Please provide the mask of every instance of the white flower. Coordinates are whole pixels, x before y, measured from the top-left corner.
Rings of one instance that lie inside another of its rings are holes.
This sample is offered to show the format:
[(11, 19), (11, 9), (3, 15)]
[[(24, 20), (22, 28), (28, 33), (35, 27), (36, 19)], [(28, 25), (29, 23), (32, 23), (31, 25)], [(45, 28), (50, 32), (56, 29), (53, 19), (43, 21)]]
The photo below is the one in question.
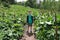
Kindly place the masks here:
[(20, 21), (16, 21), (19, 23), (20, 23)]
[(21, 20), (21, 18), (18, 19)]
[(40, 22), (40, 24), (44, 24), (44, 22)]
[(39, 31), (34, 32), (37, 34)]
[(9, 33), (9, 36), (13, 35), (12, 34), (12, 33), (13, 32)]
[(41, 27), (37, 27), (37, 30), (41, 29), (39, 28)]
[(60, 34), (60, 31), (58, 31), (58, 34)]
[(51, 21), (49, 22), (46, 21), (45, 23), (50, 25), (51, 23), (52, 25)]
[(15, 38), (14, 40), (16, 40)]
[(45, 18), (43, 15), (42, 18)]

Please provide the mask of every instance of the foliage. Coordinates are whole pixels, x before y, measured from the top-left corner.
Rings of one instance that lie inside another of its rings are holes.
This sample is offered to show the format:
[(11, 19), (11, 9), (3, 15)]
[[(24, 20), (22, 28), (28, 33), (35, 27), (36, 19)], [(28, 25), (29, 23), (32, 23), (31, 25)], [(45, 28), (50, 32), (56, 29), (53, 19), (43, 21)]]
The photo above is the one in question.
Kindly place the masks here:
[[(37, 40), (55, 40), (56, 32), (55, 32), (55, 16), (54, 16), (54, 12), (51, 14), (51, 12), (44, 12), (44, 14), (40, 12), (40, 14), (37, 17), (38, 20), (36, 20), (36, 24), (35, 25), (37, 25), (38, 27), (36, 27), (36, 31), (35, 32), (37, 37)], [(57, 15), (56, 16), (57, 16), (57, 19), (56, 19), (57, 20), (57, 23), (56, 23), (57, 26), (60, 26), (58, 25), (58, 20), (59, 18), (58, 17), (59, 16), (58, 13), (56, 13)], [(60, 36), (57, 36), (60, 37)], [(58, 29), (58, 30), (60, 30)], [(59, 35), (59, 34), (58, 34)]]
[(60, 1), (50, 0), (43, 0), (43, 3), (41, 0), (39, 4), (36, 3), (36, 0), (28, 0), (25, 5), (30, 7), (33, 8), (43, 9), (47, 9), (50, 10), (54, 9), (58, 11), (60, 10), (59, 8), (60, 6)]
[(0, 0), (0, 5), (3, 5), (5, 7), (10, 8), (10, 4), (14, 4), (15, 2), (15, 0)]
[[(28, 13), (28, 10), (32, 10), (33, 13), (32, 13), (35, 19), (34, 24), (35, 24), (35, 28), (36, 38), (39, 40), (54, 40), (55, 38), (55, 32), (54, 19), (54, 12), (47, 10), (41, 10), (28, 7), (26, 7), (18, 5), (10, 5), (11, 7), (9, 9), (5, 7), (0, 7), (1, 11), (0, 9), (0, 39), (3, 40), (7, 40), (5, 39), (10, 40), (17, 40), (23, 35), (24, 25), (25, 23), (26, 25), (26, 17)], [(60, 13), (59, 15), (60, 12), (56, 11), (57, 17), (57, 21), (59, 24), (60, 20)], [(58, 30), (60, 29), (60, 25), (58, 25), (59, 27), (58, 26), (59, 29)], [(59, 34), (60, 31), (58, 32)], [(3, 14), (4, 14), (4, 15), (3, 16)], [(60, 36), (59, 35), (59, 37), (60, 37)]]
[(36, 7), (36, 0), (29, 0), (26, 2), (26, 6), (28, 6), (32, 8)]

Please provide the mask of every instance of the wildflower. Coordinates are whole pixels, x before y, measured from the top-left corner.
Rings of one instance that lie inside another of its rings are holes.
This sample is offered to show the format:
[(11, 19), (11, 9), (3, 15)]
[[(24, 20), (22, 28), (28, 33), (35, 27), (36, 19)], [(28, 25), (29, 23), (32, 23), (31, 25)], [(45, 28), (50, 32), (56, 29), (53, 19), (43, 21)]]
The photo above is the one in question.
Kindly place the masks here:
[(18, 19), (21, 20), (21, 18)]
[(45, 18), (43, 15), (42, 18)]
[(51, 21), (49, 22), (46, 21), (45, 23), (50, 25), (51, 23), (52, 25)]
[(37, 27), (37, 30), (41, 29), (39, 28), (41, 27)]
[(19, 23), (20, 23), (20, 21), (16, 21)]
[(12, 32), (10, 32), (9, 35), (10, 37), (12, 34)]
[(44, 22), (40, 22), (40, 24), (44, 24)]

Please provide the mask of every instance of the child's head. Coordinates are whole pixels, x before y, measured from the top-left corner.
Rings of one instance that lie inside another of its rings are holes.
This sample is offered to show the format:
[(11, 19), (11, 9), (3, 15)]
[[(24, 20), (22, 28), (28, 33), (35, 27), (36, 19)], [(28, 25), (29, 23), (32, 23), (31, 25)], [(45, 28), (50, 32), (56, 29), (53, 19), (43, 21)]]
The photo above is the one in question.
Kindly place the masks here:
[(29, 10), (28, 13), (31, 14), (32, 12), (33, 11)]

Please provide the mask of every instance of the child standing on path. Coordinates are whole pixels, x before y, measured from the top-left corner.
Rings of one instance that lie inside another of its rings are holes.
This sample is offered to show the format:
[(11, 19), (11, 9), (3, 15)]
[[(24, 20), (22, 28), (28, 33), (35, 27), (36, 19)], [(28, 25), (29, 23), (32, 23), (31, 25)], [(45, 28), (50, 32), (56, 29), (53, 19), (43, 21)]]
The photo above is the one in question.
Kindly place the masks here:
[(33, 20), (32, 11), (28, 11), (27, 20), (28, 28), (27, 32), (30, 33), (32, 33), (32, 28)]

